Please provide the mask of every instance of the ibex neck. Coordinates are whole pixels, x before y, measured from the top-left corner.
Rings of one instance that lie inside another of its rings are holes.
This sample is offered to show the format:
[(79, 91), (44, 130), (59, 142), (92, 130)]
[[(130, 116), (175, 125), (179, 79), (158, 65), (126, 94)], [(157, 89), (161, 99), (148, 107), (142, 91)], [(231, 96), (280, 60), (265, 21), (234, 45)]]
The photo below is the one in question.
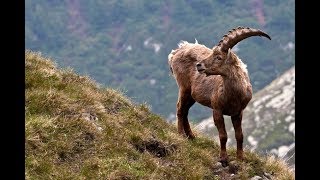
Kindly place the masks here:
[(223, 77), (224, 85), (224, 92), (230, 94), (235, 94), (242, 95), (243, 93), (246, 94), (249, 86), (251, 87), (249, 78), (247, 74), (241, 67), (237, 66), (233, 67), (232, 67), (226, 76), (221, 76)]

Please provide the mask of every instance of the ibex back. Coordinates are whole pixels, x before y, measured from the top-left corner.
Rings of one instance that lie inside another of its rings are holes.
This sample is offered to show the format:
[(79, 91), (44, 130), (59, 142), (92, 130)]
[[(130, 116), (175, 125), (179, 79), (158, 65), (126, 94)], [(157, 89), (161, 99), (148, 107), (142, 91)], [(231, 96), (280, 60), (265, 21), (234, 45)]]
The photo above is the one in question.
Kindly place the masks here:
[(168, 57), (168, 62), (171, 70), (176, 80), (179, 90), (177, 105), (177, 116), (178, 132), (185, 135), (190, 139), (195, 138), (188, 121), (188, 112), (191, 106), (196, 102), (213, 109), (213, 119), (219, 133), (220, 145), (220, 161), (224, 167), (228, 165), (228, 159), (226, 149), (227, 135), (223, 115), (227, 115), (231, 116), (232, 121), (235, 132), (235, 136), (237, 143), (237, 158), (243, 160), (243, 135), (241, 125), (243, 111), (252, 97), (252, 88), (246, 66), (235, 53), (231, 51), (232, 47), (242, 40), (251, 36), (264, 36), (271, 40), (270, 36), (259, 30), (246, 27), (239, 27), (228, 32), (216, 46), (210, 49), (203, 45), (196, 43), (194, 44), (183, 41), (179, 45), (178, 49), (172, 50)]

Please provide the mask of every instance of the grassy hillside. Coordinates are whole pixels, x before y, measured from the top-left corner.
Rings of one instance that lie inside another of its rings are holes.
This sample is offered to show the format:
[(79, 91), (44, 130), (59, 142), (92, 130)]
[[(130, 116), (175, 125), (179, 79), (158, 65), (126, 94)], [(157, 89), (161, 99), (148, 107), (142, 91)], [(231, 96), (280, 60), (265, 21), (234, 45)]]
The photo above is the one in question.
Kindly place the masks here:
[(256, 176), (270, 176), (274, 179), (294, 179), (293, 173), (289, 170), (284, 162), (271, 157), (260, 157), (255, 153), (246, 151), (244, 162), (235, 161), (235, 149), (228, 149), (229, 157), (232, 162), (224, 169), (217, 163), (219, 146), (216, 142), (200, 137), (192, 141), (185, 139), (177, 134), (175, 126), (167, 123), (163, 118), (152, 113), (146, 104), (135, 104), (119, 92), (113, 89), (101, 87), (88, 77), (80, 76), (68, 69), (58, 70), (51, 60), (31, 51), (26, 51), (25, 58), (26, 77), (25, 82), (25, 114), (26, 118), (25, 123), (26, 132), (25, 171), (26, 179), (223, 179), (246, 179)]

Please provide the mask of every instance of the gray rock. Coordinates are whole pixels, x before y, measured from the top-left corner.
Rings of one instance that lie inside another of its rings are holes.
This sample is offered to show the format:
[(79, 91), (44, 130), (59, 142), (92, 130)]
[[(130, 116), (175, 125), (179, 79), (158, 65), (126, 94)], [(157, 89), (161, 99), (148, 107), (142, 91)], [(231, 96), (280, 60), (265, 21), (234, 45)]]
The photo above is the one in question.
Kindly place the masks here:
[(250, 179), (251, 180), (262, 180), (263, 178), (259, 176), (255, 176)]
[(218, 162), (213, 166), (218, 169), (219, 169), (223, 168), (222, 164), (219, 162)]
[(264, 179), (270, 179), (271, 180), (272, 178), (271, 174), (264, 172), (264, 175), (262, 175), (266, 178)]

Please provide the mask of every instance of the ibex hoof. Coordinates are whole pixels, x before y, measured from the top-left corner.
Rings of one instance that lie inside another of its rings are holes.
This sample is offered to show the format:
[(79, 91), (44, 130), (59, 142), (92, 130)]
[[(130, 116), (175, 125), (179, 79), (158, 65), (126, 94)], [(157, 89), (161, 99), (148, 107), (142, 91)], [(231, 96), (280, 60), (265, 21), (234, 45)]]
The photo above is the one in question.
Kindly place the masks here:
[(243, 155), (238, 155), (237, 158), (237, 160), (242, 161), (244, 160)]
[(190, 140), (191, 140), (195, 139), (195, 135), (191, 134), (186, 136), (188, 137), (187, 138)]
[(223, 167), (227, 167), (229, 164), (227, 159), (220, 159), (219, 161)]

